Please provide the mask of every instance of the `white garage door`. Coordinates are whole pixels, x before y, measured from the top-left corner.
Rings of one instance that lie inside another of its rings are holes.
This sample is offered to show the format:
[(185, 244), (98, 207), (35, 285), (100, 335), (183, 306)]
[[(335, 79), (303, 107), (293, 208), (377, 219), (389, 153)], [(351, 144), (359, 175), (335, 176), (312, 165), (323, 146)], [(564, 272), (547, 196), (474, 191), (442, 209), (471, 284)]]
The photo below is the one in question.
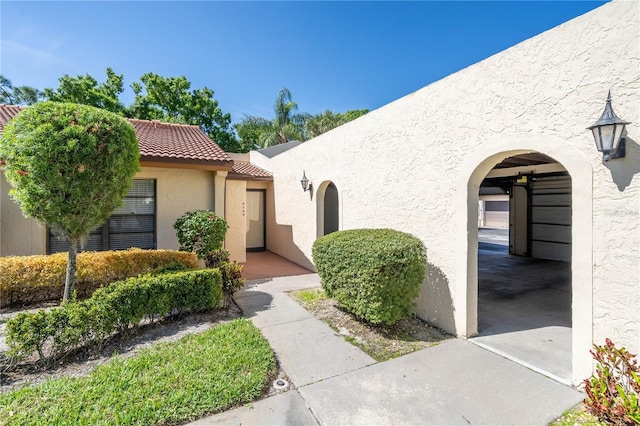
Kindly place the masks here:
[(571, 261), (571, 216), (572, 212), (571, 203), (571, 177), (561, 176), (559, 177), (547, 177), (535, 179), (531, 184), (531, 256), (537, 258), (564, 261)]

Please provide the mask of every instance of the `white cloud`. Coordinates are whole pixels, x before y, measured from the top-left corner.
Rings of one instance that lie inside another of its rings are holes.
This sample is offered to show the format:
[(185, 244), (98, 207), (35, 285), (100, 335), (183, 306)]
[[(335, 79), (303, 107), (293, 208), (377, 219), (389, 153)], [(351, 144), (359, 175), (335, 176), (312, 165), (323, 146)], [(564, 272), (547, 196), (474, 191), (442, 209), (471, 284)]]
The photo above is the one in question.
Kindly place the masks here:
[(59, 42), (50, 43), (47, 49), (39, 49), (9, 40), (3, 38), (1, 42), (1, 50), (3, 62), (6, 61), (12, 61), (31, 62), (45, 66), (51, 63), (68, 65), (69, 62), (55, 53), (63, 43)]

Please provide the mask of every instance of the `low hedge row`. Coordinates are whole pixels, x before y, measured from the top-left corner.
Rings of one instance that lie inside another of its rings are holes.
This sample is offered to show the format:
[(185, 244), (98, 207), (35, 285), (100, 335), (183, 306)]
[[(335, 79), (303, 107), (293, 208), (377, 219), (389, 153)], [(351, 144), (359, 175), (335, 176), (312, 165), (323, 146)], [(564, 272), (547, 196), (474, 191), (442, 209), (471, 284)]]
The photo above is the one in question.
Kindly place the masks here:
[[(77, 259), (76, 286), (77, 297), (81, 299), (88, 297), (98, 288), (103, 287), (112, 282), (156, 271), (170, 269), (193, 269), (198, 267), (196, 256), (192, 253), (164, 250), (152, 250), (130, 249), (121, 251), (83, 252), (79, 254)], [(52, 300), (59, 300), (63, 293), (67, 261), (67, 253), (58, 253), (50, 255), (0, 257), (0, 307), (13, 306), (26, 306), (36, 303)]]
[(315, 241), (312, 250), (313, 259), (324, 289), (329, 297), (334, 298), (345, 309), (362, 319), (372, 324), (391, 324), (411, 314), (426, 272), (426, 257), (424, 245), (419, 239), (409, 234), (389, 229), (357, 229), (331, 233)]
[(7, 354), (13, 361), (19, 361), (37, 354), (40, 362), (45, 363), (58, 359), (70, 351), (80, 347), (100, 347), (106, 339), (116, 332), (125, 332), (139, 325), (144, 318), (154, 321), (171, 313), (177, 313), (207, 310), (219, 306), (223, 297), (221, 272), (217, 269), (205, 269), (143, 276), (113, 283), (96, 291), (90, 299), (79, 301), (71, 301), (53, 309), (21, 314), (6, 322), (6, 342), (9, 348)]

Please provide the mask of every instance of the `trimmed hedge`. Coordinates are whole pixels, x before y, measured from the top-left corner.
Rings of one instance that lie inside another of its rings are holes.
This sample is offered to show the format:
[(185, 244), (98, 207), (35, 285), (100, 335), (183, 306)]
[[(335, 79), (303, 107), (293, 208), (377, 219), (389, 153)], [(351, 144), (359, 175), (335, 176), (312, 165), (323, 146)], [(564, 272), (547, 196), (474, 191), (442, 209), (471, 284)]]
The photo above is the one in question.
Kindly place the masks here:
[[(75, 286), (78, 298), (83, 299), (89, 297), (98, 288), (103, 287), (112, 282), (122, 280), (143, 274), (165, 270), (186, 269), (194, 269), (198, 267), (197, 260), (193, 253), (164, 250), (152, 250), (131, 249), (120, 251), (84, 252), (78, 254)], [(50, 255), (0, 257), (0, 307), (19, 305), (27, 306), (36, 303), (53, 300), (60, 300), (63, 294), (67, 261), (67, 253), (58, 253)]]
[(113, 283), (107, 287), (98, 289), (91, 298), (83, 301), (71, 301), (53, 309), (21, 314), (6, 322), (6, 342), (9, 348), (8, 355), (15, 361), (27, 358), (37, 353), (40, 362), (45, 363), (59, 358), (70, 351), (80, 347), (91, 346), (98, 347), (115, 332), (126, 332), (139, 325), (144, 318), (154, 321), (171, 313), (178, 313), (208, 310), (219, 306), (223, 298), (221, 272), (217, 269), (208, 269), (143, 276)]
[(356, 316), (372, 324), (392, 324), (401, 318), (410, 316), (426, 273), (426, 256), (424, 246), (420, 240), (409, 234), (389, 229), (357, 229), (331, 233), (315, 241), (312, 250), (313, 259), (323, 287), (328, 295), (338, 301), (339, 305)]

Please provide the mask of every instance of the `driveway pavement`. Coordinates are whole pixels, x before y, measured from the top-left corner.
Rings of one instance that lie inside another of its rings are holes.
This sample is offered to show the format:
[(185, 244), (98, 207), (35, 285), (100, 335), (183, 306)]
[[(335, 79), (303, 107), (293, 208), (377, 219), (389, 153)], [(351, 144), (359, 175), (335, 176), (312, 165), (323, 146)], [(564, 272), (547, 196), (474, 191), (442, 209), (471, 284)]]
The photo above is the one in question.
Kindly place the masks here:
[(237, 297), (236, 302), (270, 342), (284, 371), (291, 380), (291, 390), (252, 404), (199, 420), (194, 425), (224, 424), (237, 425), (404, 425), (427, 424), (449, 425), (470, 424), (518, 424), (545, 425), (582, 400), (585, 396), (579, 392), (464, 340), (453, 339), (434, 347), (425, 349), (399, 358), (379, 363), (346, 341), (321, 321), (314, 317), (285, 294), (289, 290), (317, 287), (320, 281), (316, 274), (303, 275), (251, 281)]

